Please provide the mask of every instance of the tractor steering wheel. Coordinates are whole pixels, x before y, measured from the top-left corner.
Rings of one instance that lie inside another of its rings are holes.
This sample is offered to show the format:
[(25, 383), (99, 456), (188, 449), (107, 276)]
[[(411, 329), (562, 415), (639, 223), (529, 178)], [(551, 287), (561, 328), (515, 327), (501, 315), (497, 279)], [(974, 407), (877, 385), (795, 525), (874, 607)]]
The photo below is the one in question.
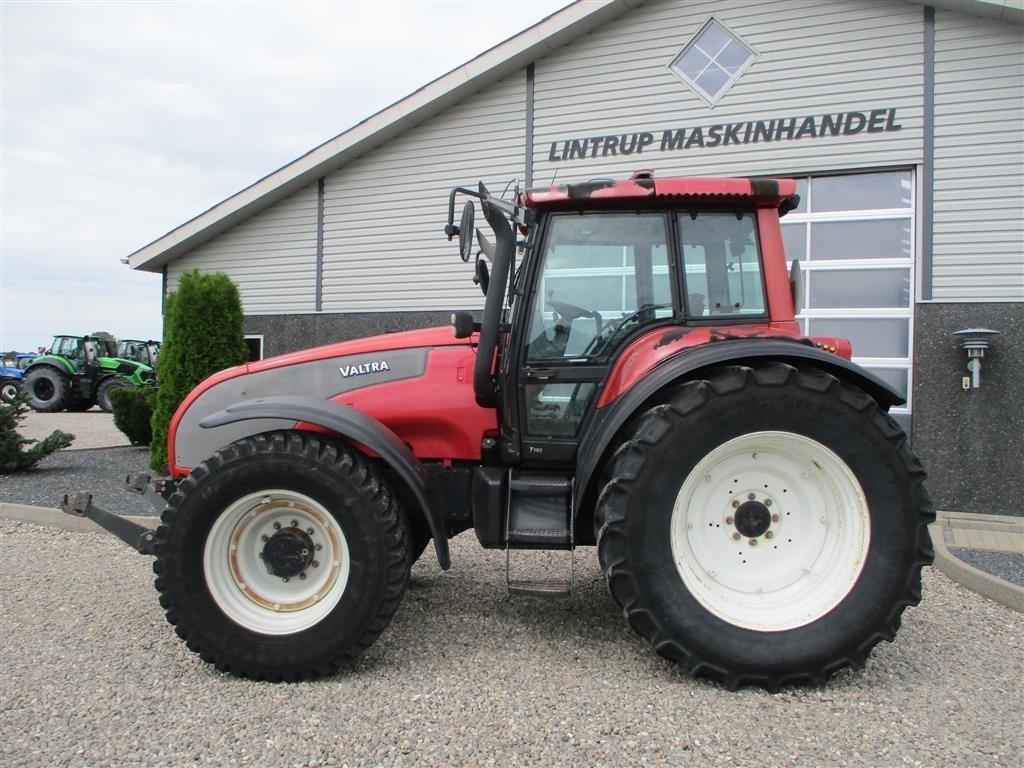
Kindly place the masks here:
[(547, 303), (557, 316), (555, 320), (556, 325), (564, 325), (567, 330), (574, 320), (582, 317), (594, 319), (596, 327), (595, 333), (599, 335), (603, 327), (603, 320), (599, 312), (595, 310), (589, 310), (570, 304), (553, 299), (549, 297)]

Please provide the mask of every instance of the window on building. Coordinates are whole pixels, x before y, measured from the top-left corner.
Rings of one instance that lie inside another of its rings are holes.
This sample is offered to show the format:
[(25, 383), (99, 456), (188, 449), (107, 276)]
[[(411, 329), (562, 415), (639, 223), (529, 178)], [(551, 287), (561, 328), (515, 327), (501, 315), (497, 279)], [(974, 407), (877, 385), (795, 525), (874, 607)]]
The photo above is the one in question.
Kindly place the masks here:
[(263, 340), (264, 338), (262, 334), (257, 335), (246, 335), (244, 339), (248, 352), (248, 361), (252, 362), (263, 359)]
[(757, 54), (746, 42), (713, 16), (690, 41), (672, 62), (670, 68), (703, 98), (712, 105), (722, 97), (731, 85), (754, 60)]
[(906, 407), (893, 409), (893, 414), (908, 430), (912, 379), (912, 340), (915, 233), (914, 178), (911, 170), (889, 172), (814, 176), (799, 179), (801, 206), (781, 220), (787, 258), (800, 261), (805, 304), (797, 316), (805, 333), (846, 338), (852, 341), (854, 360), (890, 384), (908, 398)]

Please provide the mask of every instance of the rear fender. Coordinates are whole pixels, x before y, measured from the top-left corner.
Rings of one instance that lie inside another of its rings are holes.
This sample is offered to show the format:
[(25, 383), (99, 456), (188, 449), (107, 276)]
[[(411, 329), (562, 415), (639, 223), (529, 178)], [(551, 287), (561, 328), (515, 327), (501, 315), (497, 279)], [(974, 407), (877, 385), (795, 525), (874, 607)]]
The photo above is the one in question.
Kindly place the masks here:
[(336, 433), (373, 451), (396, 473), (422, 510), (433, 538), (439, 565), (446, 570), (450, 567), (450, 557), (447, 538), (442, 518), (429, 489), (426, 469), (393, 431), (376, 420), (349, 406), (337, 402), (309, 397), (287, 395), (265, 397), (236, 403), (201, 419), (198, 426), (207, 429), (242, 421), (258, 419), (277, 419), (313, 425), (329, 432)]
[(878, 377), (846, 359), (794, 341), (759, 339), (743, 339), (717, 342), (685, 350), (661, 363), (615, 400), (598, 410), (580, 446), (577, 458), (576, 509), (594, 492), (593, 485), (604, 455), (613, 444), (615, 436), (630, 417), (666, 387), (692, 378), (702, 369), (718, 365), (737, 364), (741, 365), (760, 360), (769, 360), (814, 366), (858, 387), (870, 396), (884, 409), (905, 403), (905, 398)]

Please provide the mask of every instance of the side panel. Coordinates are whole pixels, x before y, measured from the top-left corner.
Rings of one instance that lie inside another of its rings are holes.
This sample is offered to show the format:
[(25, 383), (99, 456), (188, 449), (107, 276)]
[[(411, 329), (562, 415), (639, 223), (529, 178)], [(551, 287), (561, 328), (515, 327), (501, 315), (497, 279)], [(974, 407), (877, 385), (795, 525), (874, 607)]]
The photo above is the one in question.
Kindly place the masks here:
[(1024, 28), (1018, 25), (937, 9), (935, 20), (935, 131), (933, 299), (972, 301), (1024, 301), (1024, 229), (1024, 144), (1021, 139), (1021, 127), (1024, 122)]
[(167, 269), (167, 290), (175, 290), (182, 274), (189, 269), (198, 268), (205, 272), (222, 271), (228, 274), (239, 289), (244, 313), (248, 315), (285, 312), (314, 312), (315, 306), (317, 219), (317, 184), (313, 184), (264, 210), (169, 263)]
[[(258, 419), (236, 422), (212, 429), (204, 429), (199, 426), (200, 420), (235, 403), (265, 396), (282, 395), (302, 395), (326, 400), (348, 391), (390, 381), (421, 376), (425, 369), (428, 349), (415, 349), (367, 353), (284, 365), (222, 380), (207, 389), (191, 403), (180, 419), (174, 432), (173, 461), (180, 472), (193, 468), (220, 448), (242, 437), (271, 430), (294, 428), (297, 422), (292, 419)], [(379, 368), (382, 360), (387, 362), (387, 370), (372, 370), (374, 363)]]
[(353, 408), (393, 431), (418, 459), (479, 460), (481, 438), (497, 429), (495, 410), (478, 407), (472, 387), (472, 372), (476, 349), (466, 345), (446, 347), (391, 350), (306, 360), (299, 354), (251, 365), (250, 372), (231, 375), (230, 371), (212, 378), (205, 390), (185, 405), (172, 428), (171, 454), (175, 461), (175, 474), (184, 474), (220, 448), (243, 437), (277, 429), (316, 428), (293, 418), (249, 418), (206, 429), (199, 426), (200, 421), (237, 403), (277, 395), (292, 395), (338, 402)]

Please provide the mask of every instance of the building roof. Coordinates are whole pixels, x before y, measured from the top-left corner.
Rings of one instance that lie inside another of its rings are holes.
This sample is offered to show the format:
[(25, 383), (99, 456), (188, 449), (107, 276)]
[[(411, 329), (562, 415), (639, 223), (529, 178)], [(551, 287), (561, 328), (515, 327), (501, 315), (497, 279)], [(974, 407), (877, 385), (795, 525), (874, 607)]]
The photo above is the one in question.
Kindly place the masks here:
[[(462, 100), (642, 4), (645, 0), (589, 0), (570, 5), (431, 82), (226, 199), (129, 255), (125, 260), (133, 269), (160, 272), (164, 265), (255, 214), (341, 167)], [(920, 5), (929, 5), (948, 10), (1020, 23), (1024, 22), (1024, 0), (903, 0)]]

